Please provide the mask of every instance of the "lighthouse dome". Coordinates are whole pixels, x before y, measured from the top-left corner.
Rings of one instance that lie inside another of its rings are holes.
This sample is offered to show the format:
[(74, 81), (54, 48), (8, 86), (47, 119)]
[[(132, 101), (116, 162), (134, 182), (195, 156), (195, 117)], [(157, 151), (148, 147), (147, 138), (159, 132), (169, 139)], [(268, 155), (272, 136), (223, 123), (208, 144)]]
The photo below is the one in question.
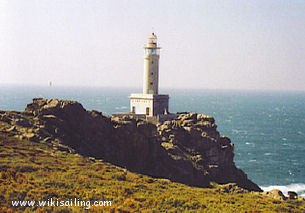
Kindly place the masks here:
[(146, 46), (149, 47), (157, 47), (157, 36), (153, 33), (148, 37), (147, 44)]

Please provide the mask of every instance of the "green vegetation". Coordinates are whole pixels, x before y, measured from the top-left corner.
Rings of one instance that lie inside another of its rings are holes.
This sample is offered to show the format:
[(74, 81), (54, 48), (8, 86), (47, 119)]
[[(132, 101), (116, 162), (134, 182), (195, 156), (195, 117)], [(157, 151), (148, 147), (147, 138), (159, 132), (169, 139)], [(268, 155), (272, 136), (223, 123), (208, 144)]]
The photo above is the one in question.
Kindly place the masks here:
[(233, 185), (220, 186), (215, 184), (210, 188), (201, 188), (191, 187), (164, 179), (158, 179), (130, 172), (124, 169), (99, 160), (60, 151), (46, 143), (36, 143), (18, 139), (0, 133), (0, 212), (71, 212), (86, 212), (85, 207), (22, 207), (16, 208), (11, 206), (11, 200), (46, 200), (51, 198), (61, 200), (67, 200), (75, 198), (82, 200), (112, 200), (112, 207), (91, 207), (89, 212), (132, 212), (136, 211), (147, 212), (180, 212), (184, 211), (195, 212), (305, 212), (305, 202), (298, 200), (276, 200), (258, 193), (248, 192)]

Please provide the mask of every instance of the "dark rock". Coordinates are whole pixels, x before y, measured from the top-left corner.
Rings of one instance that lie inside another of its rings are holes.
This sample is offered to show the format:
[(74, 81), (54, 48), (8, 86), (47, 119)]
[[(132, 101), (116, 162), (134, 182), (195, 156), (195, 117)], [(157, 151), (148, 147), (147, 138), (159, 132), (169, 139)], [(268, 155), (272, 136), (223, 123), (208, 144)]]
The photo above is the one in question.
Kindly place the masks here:
[[(50, 100), (38, 98), (34, 99), (32, 103), (28, 104), (23, 115), (34, 116), (31, 120), (34, 131), (23, 134), (25, 138), (36, 142), (41, 141), (52, 143), (56, 149), (68, 152), (76, 151), (81, 154), (107, 161), (126, 168), (131, 171), (149, 175), (153, 177), (160, 177), (191, 185), (205, 187), (212, 181), (219, 183), (232, 183), (249, 190), (262, 191), (257, 185), (248, 179), (246, 174), (235, 166), (233, 145), (228, 137), (220, 137), (214, 118), (206, 115), (194, 113), (180, 113), (176, 118), (155, 124), (139, 119), (133, 119), (128, 116), (116, 116), (108, 117), (97, 111), (86, 111), (79, 103), (72, 101), (52, 99)], [(17, 114), (13, 119), (22, 118), (22, 114)]]
[(16, 119), (15, 122), (16, 125), (24, 127), (31, 127), (31, 125), (29, 121), (29, 120), (22, 118), (18, 119)]
[(4, 122), (9, 123), (12, 121), (12, 118), (9, 116), (5, 114), (3, 116), (2, 114), (0, 118), (2, 118), (0, 120)]
[(296, 192), (292, 191), (288, 191), (288, 198), (291, 199), (297, 199), (298, 198), (298, 194)]

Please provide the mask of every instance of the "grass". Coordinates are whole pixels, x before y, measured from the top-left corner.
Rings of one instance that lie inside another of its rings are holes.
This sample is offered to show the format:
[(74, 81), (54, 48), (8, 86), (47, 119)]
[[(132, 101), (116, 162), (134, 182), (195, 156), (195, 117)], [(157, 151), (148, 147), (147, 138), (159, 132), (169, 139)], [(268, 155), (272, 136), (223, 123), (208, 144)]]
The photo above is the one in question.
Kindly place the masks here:
[(56, 150), (50, 145), (43, 143), (36, 143), (18, 139), (0, 133), (0, 212), (88, 212), (84, 207), (22, 207), (16, 208), (11, 206), (11, 200), (43, 200), (52, 199), (67, 200), (76, 198), (80, 200), (111, 200), (113, 205), (106, 207), (91, 207), (90, 212), (133, 212), (137, 211), (146, 212), (266, 212), (305, 212), (305, 202), (296, 200), (275, 200), (258, 193), (248, 192), (235, 186), (222, 186), (215, 184), (210, 188), (198, 188), (172, 182), (166, 179), (158, 179), (130, 172), (124, 169), (102, 161)]

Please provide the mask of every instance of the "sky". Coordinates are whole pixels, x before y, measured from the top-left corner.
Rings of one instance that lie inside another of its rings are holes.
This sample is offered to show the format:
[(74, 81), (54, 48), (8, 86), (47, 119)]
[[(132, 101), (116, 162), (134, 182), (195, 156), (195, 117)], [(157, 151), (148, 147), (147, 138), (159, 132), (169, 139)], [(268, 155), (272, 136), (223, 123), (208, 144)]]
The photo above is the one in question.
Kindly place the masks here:
[(245, 0), (241, 1), (233, 0), (227, 1), (183, 0), (115, 0), (111, 1), (93, 0), (0, 0), (0, 85), (12, 84), (25, 85), (48, 85), (50, 81), (56, 86), (142, 87), (144, 44), (152, 31), (158, 35), (158, 44), (162, 47), (160, 58), (160, 88), (236, 89), (271, 90), (305, 90), (305, 0)]

